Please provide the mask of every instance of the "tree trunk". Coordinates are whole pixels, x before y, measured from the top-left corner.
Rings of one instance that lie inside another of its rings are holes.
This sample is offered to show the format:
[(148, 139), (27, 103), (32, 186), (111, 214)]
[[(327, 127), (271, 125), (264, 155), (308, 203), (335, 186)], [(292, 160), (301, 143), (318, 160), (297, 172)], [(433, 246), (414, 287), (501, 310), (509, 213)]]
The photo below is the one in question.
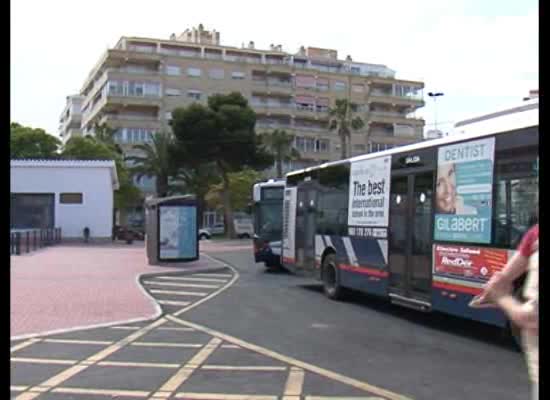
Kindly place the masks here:
[(157, 176), (156, 179), (156, 188), (157, 196), (160, 197), (166, 197), (168, 193), (168, 177), (164, 176)]
[(277, 155), (277, 162), (276, 160), (277, 166), (277, 177), (280, 178), (282, 177), (282, 156), (280, 152)]
[(220, 168), (222, 173), (223, 185), (223, 191), (222, 196), (224, 208), (224, 219), (226, 230), (226, 237), (230, 239), (235, 238), (235, 233), (233, 221), (233, 212), (231, 204), (230, 198), (229, 177), (227, 173), (224, 169)]
[(341, 134), (340, 136), (341, 140), (341, 159), (345, 159), (348, 157), (346, 156), (347, 150), (347, 139), (345, 134)]

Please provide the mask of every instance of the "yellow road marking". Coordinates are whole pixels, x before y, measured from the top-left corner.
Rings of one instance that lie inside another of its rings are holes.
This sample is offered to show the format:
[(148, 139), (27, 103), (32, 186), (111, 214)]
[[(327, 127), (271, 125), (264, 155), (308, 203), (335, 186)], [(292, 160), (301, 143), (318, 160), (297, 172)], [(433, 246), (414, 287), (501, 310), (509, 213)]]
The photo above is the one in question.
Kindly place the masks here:
[(114, 327), (110, 327), (110, 329), (123, 330), (139, 330), (140, 328), (141, 327), (127, 326), (112, 326)]
[(285, 386), (284, 395), (286, 396), (290, 395), (294, 395), (298, 396), (302, 394), (304, 379), (305, 374), (303, 369), (292, 367), (290, 370), (287, 381)]
[(13, 346), (10, 349), (10, 353), (17, 351), (36, 343), (41, 341), (41, 339), (40, 339), (33, 338), (28, 340)]
[(216, 365), (205, 365), (200, 368), (206, 370), (236, 371), (258, 371), (262, 372), (277, 371), (286, 371), (288, 367), (276, 366), (238, 366)]
[(11, 385), (10, 387), (10, 391), (24, 391), (28, 389), (28, 386)]
[(207, 345), (196, 354), (193, 357), (188, 363), (179, 370), (166, 382), (161, 387), (157, 392), (160, 396), (162, 394), (158, 392), (173, 392), (190, 377), (197, 367), (201, 365), (217, 348), (221, 344), (221, 340), (213, 337)]
[(196, 274), (192, 274), (192, 276), (205, 277), (209, 277), (226, 278), (230, 278), (234, 275), (230, 274), (221, 274), (211, 273), (213, 274), (207, 273), (198, 273)]
[(204, 332), (228, 342), (238, 345), (243, 348), (259, 353), (302, 369), (345, 384), (387, 398), (386, 400), (411, 400), (410, 398), (372, 385), (352, 378), (347, 377), (338, 373), (327, 370), (275, 352), (259, 346), (249, 343), (237, 338), (222, 333), (206, 327), (176, 318), (176, 313), (165, 317), (171, 321)]
[(180, 364), (157, 363), (128, 362), (107, 361), (102, 361), (96, 365), (103, 366), (110, 366), (133, 367), (138, 367), (159, 368), (177, 368), (181, 366)]
[(164, 305), (169, 305), (182, 306), (186, 306), (192, 303), (190, 302), (177, 301), (161, 300), (157, 300), (158, 303)]
[(46, 364), (68, 365), (72, 365), (77, 364), (78, 360), (56, 359), (35, 358), (19, 357), (12, 357), (11, 360), (13, 362), (25, 363)]
[(204, 344), (200, 344), (178, 343), (173, 343), (151, 342), (135, 342), (130, 345), (133, 346), (154, 347), (171, 347), (192, 348), (200, 348), (205, 346)]
[[(52, 388), (59, 385), (79, 373), (85, 370), (90, 366), (99, 361), (107, 357), (118, 350), (136, 340), (151, 330), (167, 322), (166, 318), (161, 318), (144, 327), (113, 344), (91, 356), (78, 364), (62, 371), (38, 385), (29, 389), (31, 391), (38, 387)], [(32, 393), (26, 392), (16, 397), (16, 400), (30, 400), (36, 397)]]
[(104, 345), (108, 345), (114, 343), (113, 341), (102, 341), (84, 340), (62, 339), (45, 339), (44, 342), (51, 343), (69, 344), (73, 344)]
[(198, 393), (185, 392), (181, 393), (178, 393), (173, 396), (176, 398), (198, 400), (277, 400), (278, 396), (264, 395), (249, 395), (231, 394), (209, 393)]
[(219, 285), (194, 284), (186, 283), (180, 283), (164, 282), (148, 281), (144, 281), (144, 284), (151, 285), (161, 286), (178, 287), (204, 288), (210, 289), (214, 289), (219, 288)]
[(51, 391), (55, 393), (76, 394), (104, 395), (110, 396), (139, 397), (148, 397), (150, 393), (146, 391), (132, 390), (119, 390), (97, 389), (73, 388), (56, 388)]
[(152, 293), (159, 294), (176, 295), (189, 296), (193, 296), (202, 297), (207, 295), (207, 293), (205, 292), (197, 292), (179, 291), (165, 290), (153, 289), (149, 291)]
[(184, 281), (188, 281), (207, 282), (225, 283), (228, 281), (224, 279), (207, 278), (199, 277), (172, 277), (164, 276), (162, 277), (156, 277), (155, 279), (167, 280)]
[(182, 331), (193, 332), (196, 330), (192, 328), (180, 327), (160, 327), (156, 329), (158, 330), (171, 331)]

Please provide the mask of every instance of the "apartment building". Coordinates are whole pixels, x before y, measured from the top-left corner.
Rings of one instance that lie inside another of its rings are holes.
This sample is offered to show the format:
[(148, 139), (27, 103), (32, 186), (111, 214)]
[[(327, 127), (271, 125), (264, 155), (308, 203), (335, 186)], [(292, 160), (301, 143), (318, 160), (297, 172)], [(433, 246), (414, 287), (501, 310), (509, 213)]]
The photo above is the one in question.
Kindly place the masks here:
[(82, 114), (81, 110), (84, 99), (84, 96), (78, 95), (71, 95), (66, 97), (66, 104), (60, 117), (58, 133), (64, 144), (70, 137), (81, 136), (81, 128)]
[(385, 66), (353, 61), (350, 56), (340, 59), (336, 50), (308, 47), (302, 47), (295, 53), (283, 51), (282, 45), (271, 45), (269, 49), (257, 49), (252, 41), (240, 47), (221, 46), (219, 32), (206, 30), (200, 25), (177, 36), (173, 33), (167, 40), (135, 37), (122, 37), (114, 47), (103, 54), (86, 79), (81, 91), (83, 97), (81, 126), (84, 134), (91, 133), (95, 122), (106, 123), (118, 130), (116, 139), (126, 151), (130, 152), (133, 144), (149, 141), (152, 133), (161, 129), (168, 129), (172, 110), (195, 102), (205, 103), (209, 95), (239, 91), (246, 97), (257, 114), (257, 132), (261, 133), (276, 129), (284, 129), (295, 135), (294, 145), (301, 154), (301, 159), (286, 166), (286, 170), (340, 158), (340, 142), (336, 133), (328, 130), (328, 109), (340, 98), (347, 98), (357, 105), (356, 112), (367, 122), (363, 130), (352, 133), (351, 144), (352, 154), (362, 154), (422, 140), (424, 121), (413, 114), (417, 109), (424, 106), (422, 82), (397, 79), (394, 71)]

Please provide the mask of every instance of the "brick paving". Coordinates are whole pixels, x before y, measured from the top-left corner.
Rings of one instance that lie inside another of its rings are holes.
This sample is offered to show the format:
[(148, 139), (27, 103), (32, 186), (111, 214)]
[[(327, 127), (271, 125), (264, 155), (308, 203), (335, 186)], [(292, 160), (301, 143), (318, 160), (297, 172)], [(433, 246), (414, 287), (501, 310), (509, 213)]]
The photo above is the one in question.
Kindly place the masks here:
[(140, 288), (137, 278), (140, 274), (172, 271), (202, 269), (209, 266), (214, 266), (214, 262), (202, 257), (199, 261), (167, 267), (148, 266), (143, 242), (131, 246), (123, 245), (61, 245), (40, 250), (34, 253), (11, 257), (11, 308), (10, 325), (11, 337), (63, 329), (68, 329), (131, 319), (150, 318), (156, 315), (157, 309), (153, 300), (147, 297)]

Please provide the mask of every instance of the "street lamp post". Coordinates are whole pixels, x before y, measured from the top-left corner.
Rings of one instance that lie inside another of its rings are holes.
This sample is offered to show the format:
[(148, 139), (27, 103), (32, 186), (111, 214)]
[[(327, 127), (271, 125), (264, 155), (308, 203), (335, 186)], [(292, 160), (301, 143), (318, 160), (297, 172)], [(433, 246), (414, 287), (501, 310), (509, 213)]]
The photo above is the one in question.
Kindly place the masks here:
[(430, 92), (429, 91), (428, 96), (434, 99), (434, 105), (435, 120), (434, 122), (436, 132), (437, 130), (437, 101), (436, 103), (437, 97), (442, 96), (445, 94), (441, 92)]

